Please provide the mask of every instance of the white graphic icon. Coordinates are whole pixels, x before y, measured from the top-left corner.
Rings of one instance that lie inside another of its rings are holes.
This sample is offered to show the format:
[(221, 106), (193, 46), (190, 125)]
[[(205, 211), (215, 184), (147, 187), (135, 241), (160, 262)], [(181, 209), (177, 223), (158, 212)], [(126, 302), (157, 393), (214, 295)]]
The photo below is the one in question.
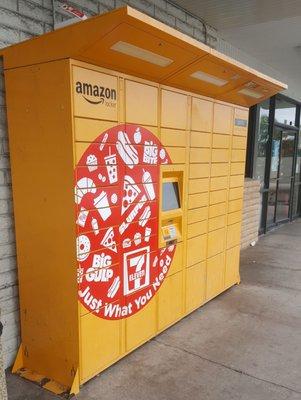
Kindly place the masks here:
[(159, 155), (162, 161), (165, 157), (166, 155), (166, 153), (165, 151), (162, 147), (161, 149)]
[(110, 208), (107, 195), (103, 190), (98, 197), (94, 199), (94, 205), (99, 213), (104, 222), (105, 221), (110, 217), (112, 213)]
[(140, 209), (143, 208), (144, 205), (146, 201), (147, 200), (145, 195), (143, 195), (140, 202), (135, 205), (135, 206), (130, 213), (126, 218), (126, 221), (122, 221), (124, 222), (119, 226), (119, 230), (120, 234), (123, 234), (128, 227), (129, 225), (134, 219), (137, 215)]
[(91, 222), (92, 228), (93, 230), (95, 235), (98, 235), (99, 233), (99, 228), (97, 220), (94, 217)]
[(151, 211), (150, 206), (147, 206), (144, 210), (139, 220), (139, 225), (142, 227), (144, 227), (147, 223), (148, 222), (151, 215)]
[(139, 144), (141, 141), (141, 137), (142, 139), (141, 135), (140, 128), (138, 127), (135, 132), (134, 135), (134, 140), (136, 144)]
[(151, 141), (145, 141), (144, 147), (143, 162), (149, 164), (157, 164), (158, 158), (158, 148), (156, 144), (155, 144)]
[(152, 178), (149, 172), (144, 170), (142, 171), (144, 171), (142, 179), (143, 185), (146, 192), (147, 196), (149, 200), (154, 200), (156, 196), (155, 197), (155, 192), (153, 183), (152, 182)]
[(123, 187), (124, 191), (124, 196), (122, 202), (122, 208), (121, 215), (125, 214), (124, 213), (130, 206), (137, 197), (139, 195), (140, 191), (139, 187), (135, 184), (135, 182), (130, 176), (126, 175), (124, 178), (124, 183)]
[(106, 253), (101, 253), (100, 255), (96, 254), (95, 255), (94, 254), (92, 267), (88, 268), (86, 274), (86, 280), (89, 282), (106, 282), (110, 280), (113, 276), (113, 271), (110, 267), (112, 263), (112, 261), (111, 256), (104, 254)]
[(112, 204), (116, 204), (118, 199), (116, 192), (115, 194), (114, 192), (111, 196), (111, 200)]
[(77, 251), (77, 260), (80, 261), (84, 261), (88, 258), (90, 249), (91, 247), (89, 238), (85, 235), (81, 235), (76, 238)]
[(123, 160), (125, 164), (129, 166), (129, 168), (133, 168), (133, 166), (138, 164), (139, 161), (138, 154), (137, 150), (132, 146), (126, 133), (119, 130), (118, 135), (118, 140), (116, 143), (116, 147), (120, 156)]
[(148, 246), (143, 248), (128, 252), (129, 253), (124, 253), (124, 295), (128, 295), (149, 285), (150, 279), (150, 252), (149, 254), (150, 247)]
[(107, 297), (112, 298), (114, 298), (120, 286), (120, 278), (118, 275), (114, 280), (112, 284), (109, 288), (107, 293)]
[(91, 154), (87, 156), (86, 163), (88, 167), (88, 170), (91, 172), (95, 171), (97, 168), (97, 157), (95, 155)]
[(135, 232), (134, 238), (134, 242), (137, 247), (141, 242), (142, 241), (141, 237), (141, 233), (137, 232), (136, 234)]
[(145, 241), (148, 242), (149, 242), (151, 233), (152, 232), (151, 228), (147, 227), (145, 229)]
[(118, 180), (117, 165), (117, 161), (116, 154), (111, 154), (111, 146), (109, 149), (109, 155), (105, 157), (104, 158), (107, 170), (109, 180), (110, 184), (116, 183)]
[(92, 179), (84, 177), (85, 178), (81, 178), (77, 183), (75, 187), (75, 200), (76, 204), (80, 204), (85, 194), (90, 193), (96, 193), (96, 187)]
[(106, 232), (101, 242), (102, 245), (107, 248), (111, 250), (116, 253), (117, 253), (117, 249), (116, 242), (114, 238), (114, 231), (112, 227), (110, 227)]
[(131, 239), (129, 238), (125, 238), (123, 241), (122, 247), (125, 248), (127, 248), (131, 246)]
[(100, 144), (99, 149), (101, 151), (102, 151), (107, 141), (108, 137), (108, 133), (105, 133), (105, 134)]
[(157, 257), (159, 256), (156, 256), (153, 262), (153, 267), (156, 267), (158, 263), (159, 258)]
[(82, 267), (78, 267), (80, 268), (77, 268), (77, 281), (78, 283), (82, 283), (83, 280), (84, 270)]
[(104, 183), (105, 181), (106, 183), (106, 177), (104, 175), (100, 174), (99, 173), (98, 177), (100, 181)]
[(82, 207), (81, 206), (81, 211), (79, 213), (78, 218), (76, 222), (79, 226), (84, 227), (86, 223), (87, 218), (89, 213), (89, 211)]

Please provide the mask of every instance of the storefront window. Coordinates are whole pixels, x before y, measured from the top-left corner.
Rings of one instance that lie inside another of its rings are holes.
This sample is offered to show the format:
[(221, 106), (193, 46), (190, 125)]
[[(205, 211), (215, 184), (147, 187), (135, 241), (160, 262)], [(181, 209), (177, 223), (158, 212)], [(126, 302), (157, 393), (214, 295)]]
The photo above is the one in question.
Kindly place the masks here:
[(280, 99), (276, 99), (275, 114), (275, 123), (279, 123), (287, 125), (295, 126), (296, 122), (296, 105), (286, 100), (279, 98)]
[(260, 104), (259, 110), (258, 133), (256, 147), (257, 145), (257, 155), (255, 165), (255, 177), (260, 180), (263, 186), (265, 172), (265, 168), (267, 151), (267, 147), (269, 136), (269, 113), (270, 101), (269, 99)]

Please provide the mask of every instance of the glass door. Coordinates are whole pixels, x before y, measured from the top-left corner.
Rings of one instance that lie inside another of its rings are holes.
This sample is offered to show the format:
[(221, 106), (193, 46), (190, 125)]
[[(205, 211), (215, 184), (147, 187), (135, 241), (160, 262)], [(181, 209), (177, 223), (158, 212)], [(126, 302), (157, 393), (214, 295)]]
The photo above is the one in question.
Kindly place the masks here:
[(275, 126), (273, 132), (269, 186), (267, 212), (267, 227), (271, 227), (276, 224), (288, 220), (290, 216), (290, 208), (292, 193), (292, 189), (294, 181), (294, 158), (296, 142), (296, 131), (282, 128)]

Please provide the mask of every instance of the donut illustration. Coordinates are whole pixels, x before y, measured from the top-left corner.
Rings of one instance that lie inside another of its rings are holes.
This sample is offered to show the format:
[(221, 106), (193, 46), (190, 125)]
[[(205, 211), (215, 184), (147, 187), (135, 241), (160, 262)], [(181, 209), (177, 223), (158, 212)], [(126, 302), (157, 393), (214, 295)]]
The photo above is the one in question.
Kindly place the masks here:
[(76, 210), (78, 299), (87, 311), (102, 319), (121, 319), (129, 317), (142, 310), (145, 306), (159, 291), (170, 267), (177, 245), (159, 248), (159, 207), (160, 189), (159, 184), (161, 164), (170, 164), (171, 160), (166, 150), (155, 135), (144, 127), (133, 124), (116, 126), (100, 134), (87, 148), (75, 169), (75, 200)]

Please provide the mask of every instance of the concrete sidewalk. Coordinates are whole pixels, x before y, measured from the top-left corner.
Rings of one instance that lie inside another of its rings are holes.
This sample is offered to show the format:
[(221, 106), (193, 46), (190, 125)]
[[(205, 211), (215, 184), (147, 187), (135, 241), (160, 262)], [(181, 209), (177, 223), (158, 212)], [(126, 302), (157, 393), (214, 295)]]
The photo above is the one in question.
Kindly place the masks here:
[[(80, 400), (261, 400), (301, 400), (301, 220), (281, 227), (276, 231), (263, 237), (257, 246), (246, 250), (242, 253), (241, 272), (242, 283), (221, 295), (107, 370), (82, 387), (80, 395), (75, 397)], [(58, 398), (34, 385), (8, 373), (8, 386), (9, 400), (54, 400)]]

